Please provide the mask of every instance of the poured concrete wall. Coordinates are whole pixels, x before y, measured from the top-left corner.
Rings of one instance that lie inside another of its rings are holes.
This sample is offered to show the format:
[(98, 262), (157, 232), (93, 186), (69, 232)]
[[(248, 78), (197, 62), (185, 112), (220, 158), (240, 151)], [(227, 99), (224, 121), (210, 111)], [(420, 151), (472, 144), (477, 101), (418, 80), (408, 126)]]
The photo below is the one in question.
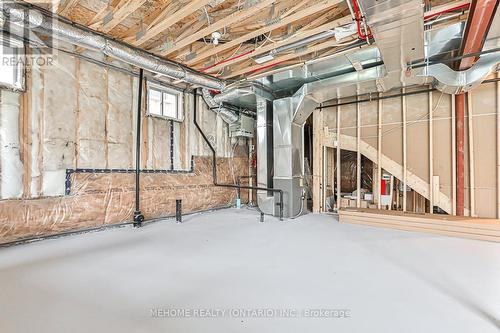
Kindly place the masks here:
[[(135, 152), (138, 79), (125, 72), (59, 52), (52, 66), (28, 68), (26, 93), (0, 91), (0, 140), (1, 144), (0, 183), (0, 242), (92, 226), (127, 221), (132, 219), (134, 191), (133, 174), (113, 173), (74, 173), (67, 179), (67, 170), (82, 169), (130, 169), (135, 167)], [(141, 187), (141, 201), (146, 219), (174, 214), (175, 198), (182, 198), (185, 212), (207, 209), (231, 205), (236, 191), (213, 187), (212, 180), (210, 151), (193, 125), (193, 94), (183, 93), (183, 121), (179, 122), (147, 115), (146, 93), (143, 98), (141, 152), (142, 168), (153, 170), (179, 170), (188, 171), (191, 167), (191, 157), (195, 155), (194, 172), (143, 174)], [(199, 122), (211, 140), (220, 158), (219, 180), (233, 183), (234, 175), (248, 174), (245, 142), (230, 141), (227, 125), (199, 99)], [(236, 151), (237, 158), (233, 159), (233, 143), (239, 147)], [(118, 67), (128, 69), (127, 65), (114, 62)], [(90, 52), (85, 52), (85, 56), (98, 57)]]

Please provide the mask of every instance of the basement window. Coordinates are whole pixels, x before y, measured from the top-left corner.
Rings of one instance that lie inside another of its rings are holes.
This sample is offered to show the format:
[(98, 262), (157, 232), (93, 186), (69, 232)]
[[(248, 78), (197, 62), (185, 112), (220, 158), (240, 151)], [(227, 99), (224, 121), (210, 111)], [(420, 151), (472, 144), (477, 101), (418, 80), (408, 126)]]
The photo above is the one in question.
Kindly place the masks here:
[(148, 115), (154, 116), (161, 117), (178, 121), (182, 121), (183, 114), (182, 113), (182, 93), (168, 88), (163, 87), (159, 85), (152, 84), (148, 84), (147, 94), (148, 96)]
[(0, 35), (0, 88), (18, 91), (24, 90), (24, 76), (23, 78), (24, 68), (23, 64), (24, 60), (24, 51), (22, 42), (10, 41), (4, 40)]

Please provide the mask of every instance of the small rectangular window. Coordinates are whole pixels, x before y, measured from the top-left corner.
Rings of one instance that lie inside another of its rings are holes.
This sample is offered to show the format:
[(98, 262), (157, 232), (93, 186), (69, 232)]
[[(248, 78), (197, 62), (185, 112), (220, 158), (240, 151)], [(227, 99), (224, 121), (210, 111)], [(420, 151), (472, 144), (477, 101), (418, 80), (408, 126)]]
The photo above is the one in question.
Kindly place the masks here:
[(178, 121), (182, 121), (182, 93), (174, 90), (157, 85), (153, 84), (148, 84), (148, 114), (155, 116), (159, 116)]
[(0, 88), (5, 88), (15, 90), (24, 90), (24, 65), (23, 67), (24, 52), (22, 42), (12, 43), (16, 41), (8, 41), (0, 37)]

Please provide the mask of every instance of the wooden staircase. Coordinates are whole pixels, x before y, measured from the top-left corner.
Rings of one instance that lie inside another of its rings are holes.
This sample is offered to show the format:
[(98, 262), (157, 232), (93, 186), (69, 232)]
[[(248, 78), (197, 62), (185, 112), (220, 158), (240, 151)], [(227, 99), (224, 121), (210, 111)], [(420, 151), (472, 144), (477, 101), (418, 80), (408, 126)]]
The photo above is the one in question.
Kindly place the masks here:
[[(409, 170), (407, 170), (407, 185), (411, 187), (415, 191), (429, 200), (430, 194), (430, 187), (429, 183), (413, 173)], [(381, 156), (381, 167), (390, 173), (395, 177), (399, 179), (403, 179), (403, 169), (402, 165), (383, 154)], [(449, 214), (452, 214), (452, 203), (450, 198), (445, 194), (440, 191), (438, 193), (434, 193), (434, 204)], [(356, 151), (357, 147), (356, 137), (345, 135), (341, 135), (339, 140), (340, 144), (340, 148), (345, 150)], [(373, 147), (364, 141), (361, 141), (360, 146), (360, 150), (361, 154), (376, 163), (377, 159), (377, 149)]]

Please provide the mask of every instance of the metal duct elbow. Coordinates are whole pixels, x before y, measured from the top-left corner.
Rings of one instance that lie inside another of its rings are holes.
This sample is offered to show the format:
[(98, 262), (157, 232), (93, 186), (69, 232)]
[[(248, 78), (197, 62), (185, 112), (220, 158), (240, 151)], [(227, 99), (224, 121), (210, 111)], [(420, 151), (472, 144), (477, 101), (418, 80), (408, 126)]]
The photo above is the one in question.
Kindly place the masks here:
[(500, 53), (493, 53), (481, 56), (479, 60), (469, 69), (461, 71), (456, 71), (442, 63), (435, 64), (424, 67), (421, 75), (425, 77), (432, 77), (434, 81), (433, 85), (439, 90), (445, 93), (452, 94), (458, 94), (469, 91), (481, 84), (488, 76), (490, 74), (498, 70), (500, 66)]
[(230, 110), (220, 105), (220, 103), (217, 103), (211, 95), (209, 90), (204, 88), (203, 90), (202, 88), (202, 97), (207, 105), (208, 105), (210, 109), (219, 114), (224, 121), (229, 124), (235, 123), (239, 120), (239, 116), (237, 114)]
[(226, 91), (214, 96), (213, 99), (215, 103), (219, 104), (223, 102), (226, 102), (235, 98), (241, 97), (242, 96), (254, 94), (254, 92), (252, 89), (236, 88), (234, 89), (229, 89)]
[(0, 17), (4, 20), (21, 26), (43, 35), (47, 35), (72, 44), (101, 52), (106, 55), (122, 61), (128, 64), (142, 68), (151, 72), (182, 80), (188, 83), (222, 91), (225, 87), (225, 83), (218, 79), (192, 70), (172, 61), (161, 58), (150, 53), (116, 41), (107, 37), (85, 29), (62, 21), (51, 17), (44, 13), (38, 10), (30, 8), (20, 3), (3, 2)]

